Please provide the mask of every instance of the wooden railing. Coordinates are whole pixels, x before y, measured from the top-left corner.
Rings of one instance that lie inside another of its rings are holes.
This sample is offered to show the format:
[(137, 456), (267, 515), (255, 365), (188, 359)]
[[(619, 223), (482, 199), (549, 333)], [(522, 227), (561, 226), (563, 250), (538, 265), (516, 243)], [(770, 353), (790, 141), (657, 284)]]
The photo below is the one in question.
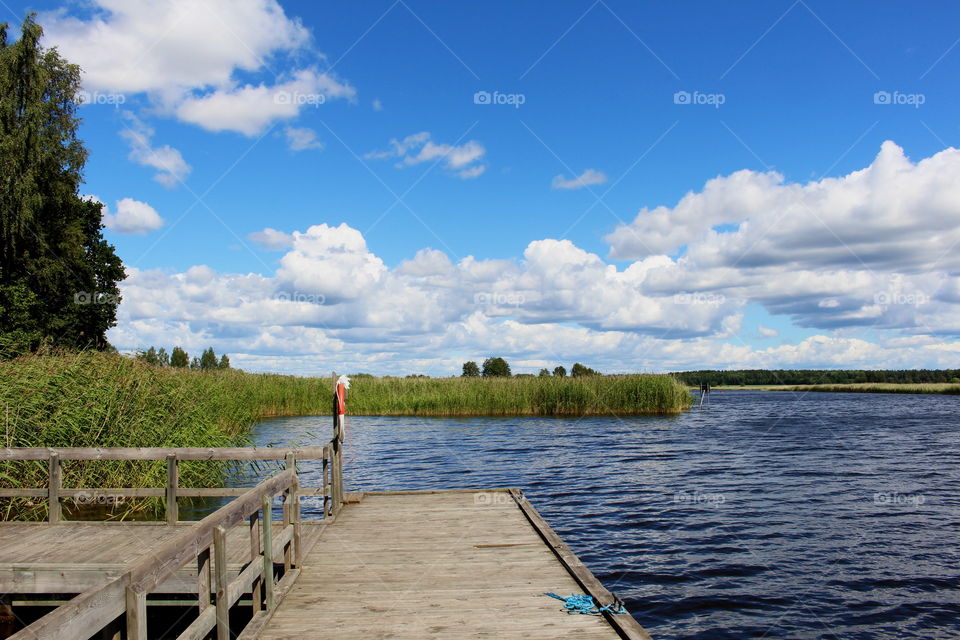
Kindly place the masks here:
[[(296, 470), (291, 467), (247, 490), (233, 501), (162, 544), (147, 556), (101, 586), (86, 591), (12, 636), (10, 640), (64, 640), (91, 636), (106, 628), (125, 613), (127, 640), (144, 640), (148, 639), (146, 610), (148, 594), (194, 559), (197, 568), (198, 616), (180, 636), (178, 640), (204, 638), (215, 628), (219, 640), (230, 639), (229, 609), (244, 593), (251, 592), (255, 620), (272, 612), (275, 606), (274, 592), (278, 585), (274, 575), (274, 564), (282, 555), (286, 573), (283, 579), (292, 581), (298, 572), (302, 559), (300, 500)], [(227, 561), (227, 533), (242, 522), (248, 525), (251, 559), (233, 580), (228, 580)], [(284, 516), (279, 530), (275, 531), (272, 513), (273, 500), (278, 494), (284, 497)], [(215, 586), (215, 599), (211, 604), (210, 595)]]
[[(304, 497), (324, 497), (323, 515), (335, 515), (343, 504), (342, 463), (341, 442), (335, 437), (333, 441), (321, 447), (281, 448), (262, 447), (234, 448), (0, 448), (0, 461), (47, 461), (48, 482), (46, 487), (22, 488), (0, 488), (0, 498), (46, 498), (48, 502), (48, 521), (57, 523), (63, 519), (62, 500), (70, 499), (96, 502), (96, 497), (124, 498), (141, 498), (156, 497), (165, 498), (166, 522), (177, 523), (179, 515), (178, 498), (236, 497), (245, 494), (247, 488), (214, 487), (195, 488), (179, 486), (179, 462), (187, 460), (216, 460), (241, 461), (264, 460), (287, 460), (288, 469), (293, 467), (296, 460), (317, 460), (321, 461), (322, 487), (302, 487), (300, 495)], [(91, 461), (99, 460), (146, 461), (167, 461), (167, 481), (165, 487), (127, 488), (98, 487), (94, 488), (63, 488), (62, 462), (66, 460)]]
[[(191, 525), (102, 585), (84, 592), (12, 636), (14, 640), (67, 639), (90, 636), (106, 628), (125, 613), (127, 640), (146, 640), (147, 595), (195, 559), (198, 601), (197, 617), (177, 640), (205, 638), (215, 627), (220, 640), (230, 638), (229, 610), (246, 592), (250, 594), (254, 613), (246, 629), (252, 629), (269, 617), (276, 605), (275, 592), (286, 590), (299, 573), (302, 555), (301, 497), (323, 497), (323, 517), (336, 516), (344, 500), (340, 443), (335, 440), (321, 447), (285, 448), (0, 448), (0, 461), (47, 461), (49, 486), (38, 488), (0, 488), (0, 498), (46, 498), (49, 502), (49, 522), (58, 524), (63, 517), (61, 500), (86, 496), (165, 497), (166, 524)], [(167, 461), (167, 482), (164, 488), (63, 488), (61, 463), (65, 460), (116, 460)], [(192, 488), (179, 486), (179, 462), (186, 460), (285, 460), (286, 469), (252, 488)], [(231, 581), (227, 569), (227, 532), (242, 522), (248, 523), (250, 559)], [(178, 498), (235, 497), (231, 502), (198, 522), (179, 521)], [(301, 487), (295, 463), (305, 460), (319, 460), (323, 487)], [(273, 500), (280, 495), (284, 502), (281, 526), (274, 525), (272, 513)], [(274, 574), (274, 562), (284, 564), (283, 578), (278, 582)]]
[[(322, 447), (289, 448), (0, 448), (0, 461), (47, 461), (47, 487), (0, 488), (0, 498), (47, 499), (50, 524), (63, 521), (63, 499), (87, 500), (100, 495), (115, 498), (164, 498), (166, 525), (188, 525), (117, 575), (78, 595), (9, 638), (16, 640), (69, 640), (113, 631), (123, 615), (127, 640), (147, 640), (147, 596), (195, 560), (196, 570), (197, 616), (177, 638), (183, 640), (206, 638), (215, 629), (218, 640), (253, 638), (270, 617), (279, 600), (297, 578), (304, 553), (300, 501), (302, 497), (323, 497), (323, 518), (336, 516), (344, 502), (343, 461), (344, 417), (337, 412), (337, 377), (334, 373), (334, 438)], [(63, 460), (166, 461), (167, 470), (165, 487), (99, 487), (93, 488), (63, 487)], [(285, 460), (286, 469), (250, 488), (180, 487), (180, 462), (202, 460), (236, 461)], [(179, 521), (179, 498), (234, 497), (232, 501), (198, 522)], [(249, 538), (249, 559), (232, 579), (227, 564), (227, 536), (232, 529), (246, 522)], [(254, 614), (238, 637), (230, 631), (230, 608), (249, 592)], [(320, 460), (322, 487), (301, 487), (295, 463), (306, 460)], [(283, 497), (282, 523), (275, 525), (272, 510), (275, 497)], [(275, 563), (283, 563), (282, 579), (274, 571)]]

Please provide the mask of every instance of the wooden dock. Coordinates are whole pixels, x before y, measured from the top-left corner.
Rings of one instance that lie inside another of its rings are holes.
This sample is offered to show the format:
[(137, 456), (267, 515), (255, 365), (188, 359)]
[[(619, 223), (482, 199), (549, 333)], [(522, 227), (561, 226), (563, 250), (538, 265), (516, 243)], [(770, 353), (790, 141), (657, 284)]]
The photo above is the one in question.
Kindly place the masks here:
[(562, 602), (544, 595), (546, 591), (565, 595), (587, 593), (606, 604), (614, 599), (558, 538), (517, 490), (366, 493), (358, 504), (346, 505), (335, 521), (329, 525), (304, 560), (300, 576), (260, 635), (264, 640), (316, 638), (411, 640), (433, 638), (520, 638), (543, 639), (576, 638), (587, 640), (649, 637), (629, 614), (605, 617), (565, 613)]
[[(495, 489), (349, 494), (344, 492), (337, 439), (322, 447), (284, 449), (0, 449), (0, 460), (46, 460), (50, 471), (48, 487), (0, 490), (0, 498), (46, 499), (50, 505), (48, 522), (0, 522), (0, 611), (25, 617), (10, 640), (148, 640), (156, 638), (238, 640), (279, 639), (564, 638), (649, 640), (650, 636), (629, 614), (571, 615), (548, 593), (590, 595), (600, 606), (618, 603), (560, 539), (518, 489)], [(166, 460), (166, 488), (63, 488), (61, 460)], [(179, 486), (179, 460), (285, 460), (286, 468), (251, 489), (198, 489)], [(90, 494), (166, 498), (166, 519), (161, 522), (70, 522), (63, 520), (62, 500)], [(234, 500), (198, 522), (179, 521), (177, 501), (181, 496), (231, 496)], [(322, 487), (301, 487), (296, 463), (309, 458), (322, 464)], [(301, 497), (323, 498), (322, 521), (302, 522)], [(281, 498), (282, 518), (275, 518), (276, 499)]]

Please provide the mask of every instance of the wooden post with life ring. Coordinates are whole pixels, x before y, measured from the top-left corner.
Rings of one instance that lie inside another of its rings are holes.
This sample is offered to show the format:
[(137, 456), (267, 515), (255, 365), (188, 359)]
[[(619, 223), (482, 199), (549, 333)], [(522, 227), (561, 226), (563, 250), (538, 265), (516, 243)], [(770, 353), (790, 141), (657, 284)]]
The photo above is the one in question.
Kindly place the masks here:
[(349, 382), (345, 375), (338, 377), (334, 371), (333, 376), (334, 391), (333, 396), (333, 433), (331, 463), (331, 487), (332, 511), (334, 515), (338, 513), (344, 501), (343, 480), (343, 449), (347, 391), (349, 387)]

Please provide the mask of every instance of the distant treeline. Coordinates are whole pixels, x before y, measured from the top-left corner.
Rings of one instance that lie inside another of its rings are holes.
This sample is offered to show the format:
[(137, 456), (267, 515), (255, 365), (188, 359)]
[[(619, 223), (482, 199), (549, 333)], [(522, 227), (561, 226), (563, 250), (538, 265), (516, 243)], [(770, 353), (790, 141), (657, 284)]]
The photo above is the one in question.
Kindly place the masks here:
[(714, 386), (727, 385), (797, 385), (820, 384), (885, 383), (909, 384), (914, 383), (960, 383), (960, 369), (930, 370), (926, 369), (890, 370), (814, 370), (708, 370), (677, 372), (672, 374), (683, 383), (694, 386), (704, 383)]
[[(533, 377), (533, 374), (518, 373), (513, 375), (508, 361), (501, 357), (490, 357), (483, 361), (482, 369), (475, 361), (468, 361), (463, 363), (461, 377), (467, 378), (476, 377), (492, 378), (509, 377)], [(578, 362), (574, 363), (570, 371), (570, 375), (574, 378), (603, 375), (601, 373)], [(538, 377), (566, 377), (568, 373), (564, 366), (558, 365), (552, 371), (544, 367), (539, 370)], [(406, 377), (429, 377), (414, 375)]]
[(178, 368), (189, 368), (195, 370), (223, 370), (230, 369), (230, 359), (225, 353), (218, 359), (212, 346), (205, 350), (200, 357), (195, 357), (191, 360), (188, 353), (179, 346), (174, 346), (172, 352), (168, 354), (165, 348), (158, 348), (152, 346), (145, 350), (136, 351), (135, 358), (151, 365), (164, 367), (168, 366)]

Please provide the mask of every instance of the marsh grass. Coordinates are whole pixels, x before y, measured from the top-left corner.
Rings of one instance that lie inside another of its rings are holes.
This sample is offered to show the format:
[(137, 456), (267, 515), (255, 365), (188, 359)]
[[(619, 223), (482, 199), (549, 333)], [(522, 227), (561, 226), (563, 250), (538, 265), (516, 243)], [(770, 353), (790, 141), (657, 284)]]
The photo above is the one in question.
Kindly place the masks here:
[[(116, 355), (93, 352), (79, 352), (25, 357), (0, 363), (0, 436), (4, 447), (88, 447), (186, 446), (221, 447), (242, 442), (247, 427), (257, 416), (248, 394), (227, 394), (226, 379), (206, 378), (198, 373), (160, 369)], [(136, 461), (65, 461), (63, 465), (64, 488), (164, 486), (166, 476), (165, 463)], [(48, 479), (45, 461), (0, 462), (0, 485), (8, 487), (45, 487)], [(220, 462), (183, 462), (181, 470), (182, 485), (202, 487), (220, 483), (227, 468)], [(14, 512), (46, 510), (46, 503), (33, 504), (26, 500), (8, 500), (0, 517), (8, 517)], [(157, 500), (126, 502), (119, 512), (157, 504)], [(69, 511), (74, 505), (65, 501), (64, 508)]]
[(586, 415), (630, 415), (678, 413), (690, 405), (690, 394), (686, 387), (671, 377), (663, 375), (642, 374), (621, 376), (489, 378), (357, 378), (352, 382), (349, 406), (350, 413), (358, 415), (491, 416), (527, 415), (579, 416)]
[[(220, 447), (246, 444), (250, 426), (261, 417), (330, 414), (332, 379), (225, 371), (197, 371), (153, 366), (121, 355), (96, 352), (68, 352), (28, 356), (0, 363), (0, 447)], [(690, 392), (672, 377), (654, 375), (571, 378), (379, 378), (359, 376), (353, 380), (348, 407), (352, 415), (492, 416), (499, 415), (621, 415), (677, 413), (690, 404)], [(122, 487), (162, 487), (166, 481), (165, 462), (65, 461), (63, 486), (69, 488)], [(180, 470), (182, 487), (222, 486), (225, 474), (250, 471), (221, 462), (184, 461)], [(46, 461), (28, 462), (0, 462), (0, 487), (46, 487)], [(45, 501), (7, 500), (1, 504), (0, 520), (28, 512), (39, 518), (46, 512)], [(159, 499), (126, 502), (116, 513), (125, 516), (132, 510), (157, 510)]]

